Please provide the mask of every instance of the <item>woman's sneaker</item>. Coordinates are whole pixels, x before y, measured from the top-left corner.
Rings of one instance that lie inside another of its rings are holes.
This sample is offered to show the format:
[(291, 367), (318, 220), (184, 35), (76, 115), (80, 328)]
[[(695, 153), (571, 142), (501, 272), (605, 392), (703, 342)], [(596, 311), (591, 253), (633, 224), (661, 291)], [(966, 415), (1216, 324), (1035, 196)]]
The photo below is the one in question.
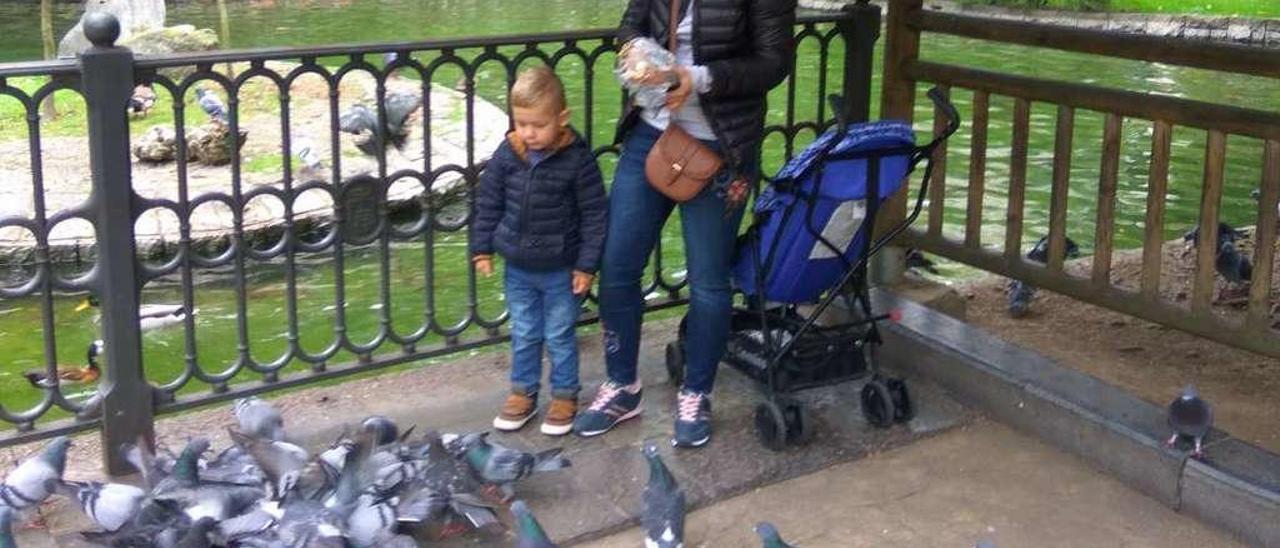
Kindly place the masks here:
[(536, 413), (536, 396), (532, 396), (513, 392), (508, 396), (501, 409), (500, 413), (493, 421), (494, 428), (501, 431), (511, 431), (520, 430)]
[(577, 409), (577, 398), (553, 398), (544, 418), (541, 428), (541, 432), (546, 435), (559, 436), (569, 433), (572, 429)]
[(712, 432), (710, 399), (706, 394), (685, 389), (682, 389), (678, 396), (674, 433), (672, 444), (677, 447), (691, 448), (703, 446), (709, 441)]
[(579, 414), (574, 423), (574, 430), (579, 436), (590, 437), (605, 433), (621, 422), (639, 415), (641, 411), (642, 390), (637, 386), (629, 387), (610, 381), (605, 381), (600, 387), (594, 399), (587, 409)]

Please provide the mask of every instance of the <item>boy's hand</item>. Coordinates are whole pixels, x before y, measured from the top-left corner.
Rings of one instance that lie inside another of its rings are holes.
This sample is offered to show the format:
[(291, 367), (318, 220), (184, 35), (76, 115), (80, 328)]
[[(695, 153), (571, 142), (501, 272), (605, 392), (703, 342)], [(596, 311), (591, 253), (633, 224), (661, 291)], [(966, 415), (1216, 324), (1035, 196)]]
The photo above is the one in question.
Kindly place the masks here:
[(476, 255), (472, 260), (476, 270), (480, 274), (487, 277), (493, 274), (492, 257), (489, 255)]
[(588, 292), (594, 279), (594, 275), (586, 272), (575, 270), (572, 277), (572, 292), (576, 295), (583, 295)]

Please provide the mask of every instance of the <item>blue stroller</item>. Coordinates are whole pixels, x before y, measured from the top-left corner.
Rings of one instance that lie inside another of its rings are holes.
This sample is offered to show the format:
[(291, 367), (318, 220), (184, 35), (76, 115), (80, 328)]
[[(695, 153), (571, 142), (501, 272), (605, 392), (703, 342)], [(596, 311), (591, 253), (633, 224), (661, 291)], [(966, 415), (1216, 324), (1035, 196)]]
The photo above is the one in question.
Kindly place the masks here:
[[(957, 111), (936, 88), (928, 96), (949, 118), (945, 130), (924, 146), (916, 146), (913, 129), (902, 121), (884, 121), (849, 125), (838, 97), (830, 97), (838, 124), (793, 158), (756, 198), (753, 223), (739, 240), (733, 274), (736, 289), (744, 294), (745, 307), (734, 307), (730, 338), (724, 361), (758, 382), (767, 397), (755, 410), (755, 429), (763, 445), (776, 451), (808, 440), (813, 430), (803, 406), (788, 394), (801, 390), (872, 376), (861, 391), (861, 410), (870, 424), (882, 428), (914, 417), (914, 409), (904, 381), (880, 375), (874, 352), (881, 340), (876, 324), (892, 315), (872, 313), (867, 280), (868, 259), (914, 221), (923, 207), (935, 149), (960, 127)], [(924, 178), (912, 213), (901, 223), (874, 241), (871, 232), (880, 204), (899, 190), (919, 163), (925, 162)], [(683, 382), (685, 325), (682, 321), (679, 337), (666, 347), (666, 368), (675, 383)], [(838, 325), (818, 325), (818, 320), (835, 299), (842, 299), (850, 317)], [(817, 303), (803, 314), (799, 307)]]

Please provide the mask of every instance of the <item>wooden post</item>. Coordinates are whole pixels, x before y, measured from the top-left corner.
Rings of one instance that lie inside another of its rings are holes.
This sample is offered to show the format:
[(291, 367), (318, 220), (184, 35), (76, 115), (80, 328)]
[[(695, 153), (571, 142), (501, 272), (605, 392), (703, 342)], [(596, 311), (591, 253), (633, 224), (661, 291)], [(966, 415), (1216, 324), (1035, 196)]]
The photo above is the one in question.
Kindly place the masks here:
[[(887, 28), (880, 114), (883, 119), (903, 120), (911, 124), (914, 119), (916, 84), (906, 73), (907, 65), (918, 58), (920, 45), (920, 31), (908, 26), (908, 19), (922, 8), (923, 0), (890, 0), (888, 4)], [(878, 285), (887, 285), (898, 282), (905, 270), (905, 252), (899, 247), (886, 247), (874, 258), (871, 270), (872, 282)], [(876, 233), (881, 234), (905, 219), (908, 190), (905, 184), (900, 191), (886, 200), (877, 217)]]

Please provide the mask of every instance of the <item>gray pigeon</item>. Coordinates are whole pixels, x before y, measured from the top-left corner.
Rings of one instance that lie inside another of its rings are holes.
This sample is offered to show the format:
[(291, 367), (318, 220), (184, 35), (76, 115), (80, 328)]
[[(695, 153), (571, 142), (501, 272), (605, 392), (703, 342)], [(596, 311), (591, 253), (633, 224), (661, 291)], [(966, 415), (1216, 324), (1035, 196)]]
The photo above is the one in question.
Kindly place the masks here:
[[(392, 444), (403, 440), (396, 423), (388, 417), (377, 415), (366, 417), (361, 423), (362, 430), (373, 434), (374, 446), (382, 446)], [(412, 426), (405, 434), (406, 437), (413, 429)]]
[(488, 432), (463, 434), (457, 442), (462, 452), (461, 457), (483, 481), (499, 486), (503, 490), (504, 500), (510, 500), (515, 495), (510, 484), (539, 472), (546, 472), (560, 470), (571, 466), (570, 460), (560, 456), (563, 448), (555, 448), (533, 454), (500, 445), (489, 441)]
[[(1036, 295), (1037, 288), (1028, 283), (1021, 280), (1011, 280), (1008, 289), (1008, 310), (1011, 317), (1016, 318), (1025, 317), (1030, 311), (1030, 306)], [(1048, 235), (1040, 238), (1027, 255), (1028, 260), (1041, 264), (1046, 264), (1048, 260), (1048, 250), (1049, 240)], [(1065, 257), (1074, 258), (1079, 256), (1079, 247), (1071, 238), (1065, 237)]]
[(385, 108), (386, 122), (385, 126), (380, 126), (376, 107), (358, 104), (352, 106), (339, 117), (339, 127), (342, 132), (360, 135), (367, 135), (363, 140), (356, 143), (357, 149), (370, 156), (376, 156), (389, 145), (402, 149), (408, 139), (407, 119), (422, 106), (422, 102), (417, 95), (404, 93), (388, 93), (385, 98)]
[(551, 541), (524, 501), (516, 500), (511, 505), (511, 510), (516, 519), (516, 531), (517, 535), (516, 548), (556, 548), (556, 544)]
[(643, 451), (649, 466), (649, 479), (643, 493), (643, 504), (642, 525), (645, 535), (644, 544), (646, 548), (681, 548), (683, 544), (684, 523), (686, 504), (685, 494), (659, 456), (656, 446), (647, 443)]
[(13, 510), (5, 506), (0, 506), (0, 548), (18, 548), (12, 533)]
[(40, 504), (56, 489), (64, 471), (67, 451), (71, 443), (69, 438), (63, 436), (54, 439), (38, 454), (28, 458), (6, 476), (0, 488), (0, 503), (15, 510), (22, 510)]
[(755, 525), (754, 530), (760, 537), (762, 542), (762, 548), (792, 548), (792, 546), (784, 541), (781, 537), (779, 532), (773, 524), (768, 522), (761, 522)]
[(178, 541), (173, 548), (209, 548), (213, 545), (209, 538), (217, 523), (213, 518), (207, 517), (202, 517), (194, 523)]
[(224, 123), (228, 121), (226, 106), (217, 95), (201, 87), (195, 89), (197, 103), (206, 114), (212, 119)]
[(241, 432), (258, 438), (276, 441), (282, 441), (284, 437), (283, 417), (279, 409), (267, 402), (256, 397), (249, 397), (236, 400), (233, 407), (233, 411)]
[(1213, 423), (1213, 412), (1209, 403), (1201, 398), (1194, 385), (1187, 385), (1179, 396), (1168, 405), (1168, 423), (1174, 432), (1165, 444), (1172, 447), (1180, 438), (1192, 438), (1194, 444), (1193, 457), (1203, 457), (1202, 445), (1204, 437), (1209, 433)]
[(60, 493), (77, 502), (80, 508), (93, 522), (106, 531), (116, 531), (128, 523), (137, 515), (147, 494), (143, 489), (130, 485), (115, 483), (65, 481), (60, 483)]
[(250, 454), (272, 485), (278, 488), (283, 477), (302, 471), (311, 459), (306, 450), (296, 445), (287, 442), (260, 438), (229, 428), (229, 433), (236, 444)]
[[(425, 462), (410, 467), (409, 480), (400, 482), (399, 491), (405, 499), (412, 497), (423, 502), (424, 506), (433, 509), (443, 501), (453, 512), (462, 517), (474, 528), (491, 530), (502, 527), (490, 505), (478, 496), (480, 485), (469, 467), (447, 453), (437, 432), (430, 432), (425, 436), (428, 444)], [(434, 515), (427, 518), (434, 519)]]
[[(199, 484), (199, 462), (203, 454), (208, 451), (211, 442), (206, 438), (198, 437), (189, 440), (181, 453), (174, 462), (173, 467), (169, 475), (156, 481), (152, 490), (152, 494), (161, 494), (184, 488), (190, 488)], [(144, 462), (142, 468), (145, 479), (147, 469), (155, 467)]]

